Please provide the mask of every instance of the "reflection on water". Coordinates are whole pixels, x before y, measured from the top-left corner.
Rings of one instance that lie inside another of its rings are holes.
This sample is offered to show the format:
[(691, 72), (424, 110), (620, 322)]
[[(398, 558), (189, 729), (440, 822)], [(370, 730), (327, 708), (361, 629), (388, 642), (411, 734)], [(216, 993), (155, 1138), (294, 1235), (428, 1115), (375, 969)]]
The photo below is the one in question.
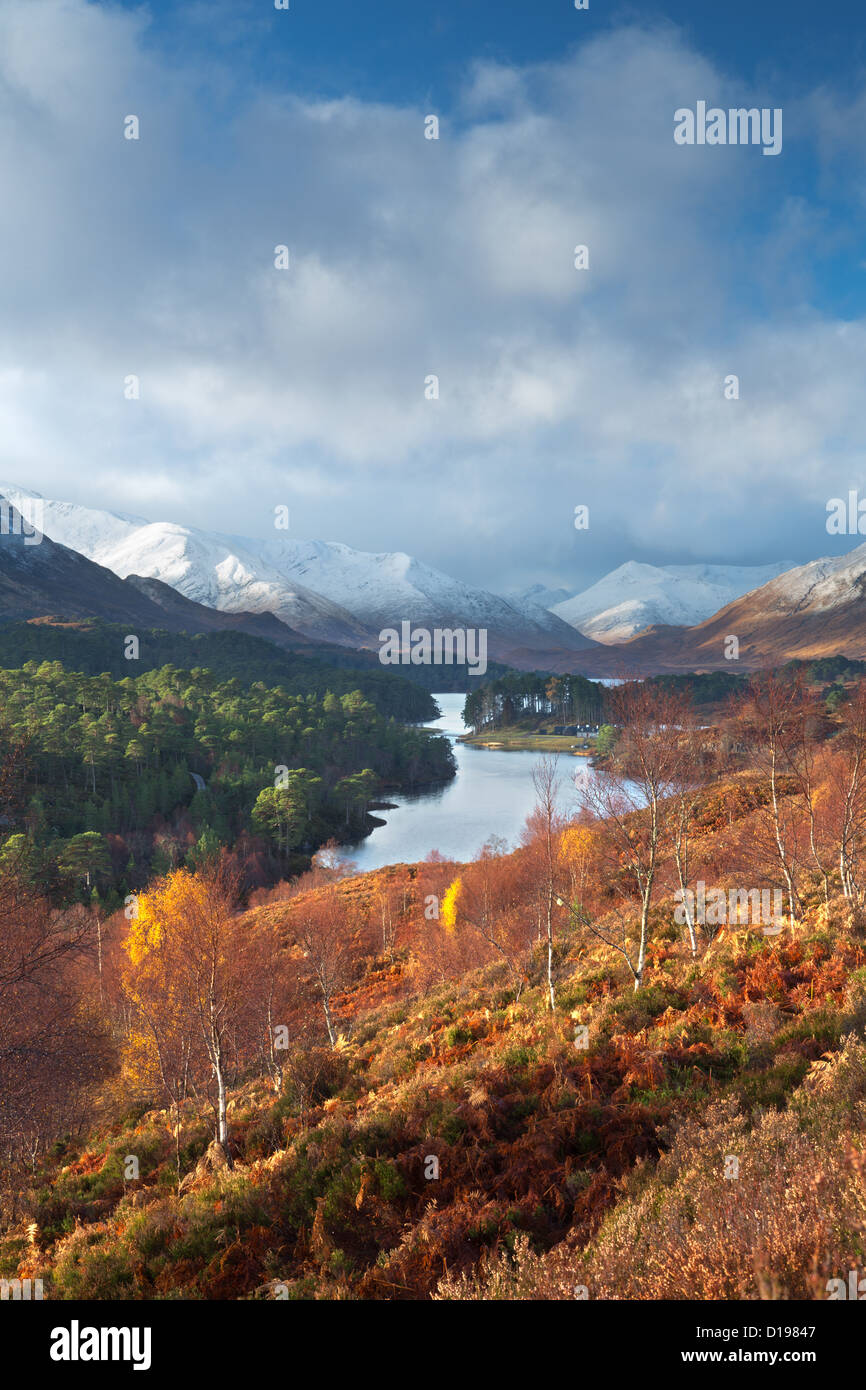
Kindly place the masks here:
[[(373, 813), (387, 822), (356, 846), (345, 848), (345, 853), (363, 872), (397, 862), (417, 862), (437, 850), (448, 859), (471, 860), (491, 837), (501, 837), (513, 848), (536, 801), (531, 774), (541, 755), (533, 751), (504, 751), (470, 747), (455, 742), (456, 735), (467, 732), (462, 719), (463, 694), (435, 695), (443, 716), (430, 726), (451, 737), (458, 769), (456, 778), (446, 786), (409, 795), (395, 795), (396, 809)], [(561, 811), (574, 815), (578, 808), (574, 777), (593, 776), (586, 760), (561, 754), (559, 764)]]

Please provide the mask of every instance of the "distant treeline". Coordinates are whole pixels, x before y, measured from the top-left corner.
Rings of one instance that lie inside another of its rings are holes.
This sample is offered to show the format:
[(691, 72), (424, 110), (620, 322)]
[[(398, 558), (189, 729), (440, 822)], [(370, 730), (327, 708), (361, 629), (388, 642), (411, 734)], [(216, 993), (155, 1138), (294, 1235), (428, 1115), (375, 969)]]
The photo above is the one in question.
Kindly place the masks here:
[[(512, 671), (479, 684), (465, 684), (468, 691), (464, 707), (464, 719), (475, 731), (514, 726), (536, 727), (553, 719), (560, 723), (601, 723), (610, 717), (610, 693), (607, 687), (576, 674), (556, 676), (539, 672), (525, 673)], [(667, 674), (648, 677), (644, 683), (669, 692), (688, 693), (694, 706), (722, 704), (745, 688), (753, 674), (725, 671), (699, 673)], [(782, 668), (785, 672), (802, 673), (807, 682), (815, 684), (862, 676), (866, 671), (866, 663), (843, 657), (833, 657), (810, 662), (791, 661)]]
[[(705, 672), (707, 673), (670, 674), (651, 677), (648, 682), (664, 690), (690, 693), (693, 705), (721, 703), (743, 690), (756, 673), (738, 674), (726, 671)], [(835, 656), (811, 661), (793, 660), (781, 666), (781, 673), (793, 676), (801, 676), (807, 684), (818, 685), (847, 679), (854, 680), (866, 675), (866, 662), (842, 656)]]
[(93, 619), (73, 625), (41, 623), (0, 623), (0, 667), (16, 669), (31, 661), (61, 662), (65, 668), (93, 676), (106, 673), (117, 680), (166, 666), (189, 670), (202, 667), (221, 680), (236, 679), (247, 686), (260, 682), (270, 688), (282, 685), (296, 694), (323, 696), (329, 691), (339, 696), (359, 689), (381, 714), (409, 722), (421, 722), (436, 717), (436, 705), (421, 683), (380, 666), (374, 655), (330, 646), (314, 657), (284, 650), (265, 639), (235, 631), (207, 634), (191, 634), (154, 630), (139, 631), (139, 659), (131, 661), (124, 656), (128, 627)]
[(866, 662), (839, 655), (810, 661), (793, 660), (787, 663), (783, 669), (787, 671), (802, 671), (806, 680), (815, 683), (845, 679), (856, 679), (866, 674)]
[(669, 692), (686, 693), (690, 694), (692, 705), (702, 705), (724, 702), (733, 695), (743, 690), (749, 679), (749, 675), (732, 673), (725, 671), (703, 673), (669, 674), (651, 677), (647, 683)]

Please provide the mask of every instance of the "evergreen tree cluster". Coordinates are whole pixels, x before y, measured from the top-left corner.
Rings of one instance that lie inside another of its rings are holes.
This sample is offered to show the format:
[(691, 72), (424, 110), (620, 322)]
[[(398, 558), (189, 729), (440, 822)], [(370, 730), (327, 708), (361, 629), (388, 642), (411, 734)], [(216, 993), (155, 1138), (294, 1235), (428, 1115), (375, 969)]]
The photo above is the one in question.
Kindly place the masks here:
[(535, 727), (543, 720), (555, 719), (562, 724), (599, 723), (604, 711), (604, 687), (578, 674), (555, 676), (542, 673), (512, 672), (474, 686), (467, 695), (463, 713), (464, 721), (477, 732), (489, 728), (525, 725)]
[[(149, 630), (138, 633), (140, 654), (134, 664), (136, 672), (170, 666), (185, 669), (206, 668), (222, 680), (236, 679), (247, 685), (260, 681), (271, 688), (282, 684), (297, 694), (325, 695), (329, 690), (339, 696), (359, 689), (380, 713), (413, 723), (436, 718), (436, 706), (430, 694), (402, 673), (382, 669), (375, 654), (329, 645), (314, 646), (314, 656), (286, 650), (263, 638), (236, 631), (196, 634)], [(18, 668), (30, 661), (59, 661), (67, 668), (93, 676), (106, 673), (118, 681), (129, 675), (132, 663), (124, 656), (128, 628), (91, 618), (77, 623), (42, 622), (0, 623), (0, 668)]]
[[(368, 801), (377, 791), (388, 788), (408, 789), (449, 778), (455, 769), (449, 741), (382, 716), (359, 690), (320, 696), (219, 678), (207, 669), (182, 670), (170, 665), (116, 681), (107, 672), (95, 676), (69, 671), (59, 662), (30, 662), (16, 670), (0, 670), (0, 734), (13, 775), (3, 797), (0, 858), (14, 857), (35, 881), (44, 882), (48, 867), (81, 880), (87, 887), (113, 871), (107, 847), (125, 846), (182, 814), (199, 837), (199, 858), (250, 830), (270, 836), (275, 850), (314, 849), (332, 836), (361, 834)], [(282, 816), (263, 813), (261, 794), (292, 805), (292, 826), (288, 835)], [(115, 878), (127, 866), (113, 864)], [(171, 863), (150, 865), (164, 872)]]

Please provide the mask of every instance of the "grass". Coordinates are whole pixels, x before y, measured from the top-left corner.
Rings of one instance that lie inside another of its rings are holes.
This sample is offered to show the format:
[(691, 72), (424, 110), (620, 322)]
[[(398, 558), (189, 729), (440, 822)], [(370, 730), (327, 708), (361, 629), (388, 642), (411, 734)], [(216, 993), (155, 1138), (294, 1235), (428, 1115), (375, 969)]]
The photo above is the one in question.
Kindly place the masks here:
[(473, 747), (486, 747), (495, 746), (505, 751), (534, 751), (546, 753), (565, 752), (580, 756), (591, 756), (594, 752), (594, 740), (593, 736), (571, 735), (541, 735), (535, 732), (517, 727), (507, 727), (476, 735), (461, 735), (457, 741)]

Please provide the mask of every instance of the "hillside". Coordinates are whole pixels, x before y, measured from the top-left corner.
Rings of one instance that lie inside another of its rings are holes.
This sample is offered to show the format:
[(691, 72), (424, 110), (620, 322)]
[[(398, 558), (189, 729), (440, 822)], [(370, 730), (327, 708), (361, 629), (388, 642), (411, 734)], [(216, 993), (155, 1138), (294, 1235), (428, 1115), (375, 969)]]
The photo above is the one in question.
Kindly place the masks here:
[[(470, 971), (461, 979), (419, 989), (405, 951), (371, 961), (358, 985), (339, 996), (341, 1042), (333, 1052), (308, 1051), (279, 1096), (264, 1078), (234, 1088), (229, 1104), (232, 1170), (210, 1142), (207, 1113), (185, 1108), (179, 1196), (169, 1113), (136, 1107), (85, 1142), (65, 1141), (41, 1168), (26, 1222), (0, 1241), (0, 1273), (41, 1276), (54, 1298), (335, 1298), (574, 1298), (574, 1285), (588, 1285), (594, 1297), (658, 1298), (822, 1297), (827, 1277), (860, 1258), (866, 1203), (862, 1168), (847, 1147), (866, 1116), (866, 1046), (842, 1038), (866, 1019), (862, 930), (837, 909), (811, 913), (794, 935), (778, 943), (739, 933), (718, 942), (697, 971), (668, 931), (654, 950), (652, 980), (636, 995), (627, 992), (611, 952), (588, 952), (574, 934), (561, 942), (558, 1013), (547, 1015), (537, 961), (518, 1003), (500, 964)], [(343, 886), (343, 893), (367, 904), (385, 887), (414, 881), (412, 869), (396, 869)], [(738, 1190), (720, 1176), (728, 1153), (740, 1154), (744, 1176)], [(141, 1178), (123, 1179), (128, 1154), (140, 1156)], [(576, 1019), (589, 1028), (588, 1049), (575, 1049)], [(258, 909), (276, 927), (285, 917), (279, 910)]]
[[(0, 1006), (14, 1002), (5, 1036), (29, 1044), (26, 1088), (14, 1053), (0, 1048), (3, 1135), (10, 1157), (0, 1201), (0, 1276), (40, 1277), (53, 1299), (819, 1299), (862, 1263), (866, 1246), (866, 930), (857, 852), (865, 825), (866, 686), (853, 683), (831, 717), (794, 678), (755, 684), (728, 723), (690, 729), (679, 692), (642, 684), (612, 694), (618, 730), (604, 780), (584, 787), (597, 815), (563, 822), (548, 806), (542, 763), (537, 804), (520, 849), (455, 866), (437, 859), (356, 876), (327, 856), (303, 877), (241, 896), (236, 864), (169, 872), (101, 926), (98, 958), (84, 918), (51, 915), (1, 876)], [(641, 766), (666, 788), (649, 898), (644, 895), (654, 813), (640, 792)], [(28, 999), (78, 998), (59, 1034)], [(34, 963), (11, 995), (18, 941), (28, 940)], [(844, 806), (857, 807), (852, 841)], [(692, 897), (677, 889), (679, 864)]]
[[(598, 776), (581, 777), (579, 815), (556, 812), (556, 763), (537, 764), (537, 802), (515, 852), (489, 845), (470, 863), (431, 859), (358, 875), (329, 846), (306, 871), (264, 888), (249, 846), (153, 872), (114, 914), (86, 900), (59, 909), (46, 899), (38, 867), (0, 860), (0, 1136), (7, 1158), (0, 1190), (0, 1277), (41, 1278), (52, 1300), (685, 1300), (822, 1300), (866, 1258), (866, 918), (861, 864), (866, 831), (866, 680), (854, 669), (826, 696), (794, 670), (750, 682), (711, 727), (673, 681), (635, 683), (608, 693), (609, 735)], [(253, 711), (208, 682), (196, 693), (196, 738), (209, 734), (203, 695), (233, 706), (245, 740), (270, 727), (268, 702)], [(286, 815), (270, 817), (271, 794), (259, 799), (279, 847), (303, 832), (303, 800), (315, 782), (301, 770)], [(327, 772), (329, 719), (356, 720), (357, 709), (327, 706), (316, 741)], [(369, 793), (351, 776), (333, 789), (347, 816)], [(292, 707), (306, 760), (314, 750), (303, 709)], [(171, 677), (141, 679), (171, 696)], [(43, 759), (66, 756), (56, 737)], [(0, 779), (7, 805), (14, 765)], [(125, 712), (141, 706), (127, 686)]]
[[(191, 600), (157, 579), (144, 579), (134, 574), (121, 578), (102, 565), (42, 533), (27, 533), (26, 524), (0, 493), (0, 508), (6, 508), (10, 517), (0, 529), (0, 622), (16, 622), (54, 614), (66, 620), (97, 619), (142, 627), (156, 627), (177, 632), (239, 632), (269, 640), (288, 650), (314, 650), (321, 645), (266, 612), (248, 612), (238, 609), (228, 614)], [(326, 653), (330, 648), (325, 642), (320, 649)]]

